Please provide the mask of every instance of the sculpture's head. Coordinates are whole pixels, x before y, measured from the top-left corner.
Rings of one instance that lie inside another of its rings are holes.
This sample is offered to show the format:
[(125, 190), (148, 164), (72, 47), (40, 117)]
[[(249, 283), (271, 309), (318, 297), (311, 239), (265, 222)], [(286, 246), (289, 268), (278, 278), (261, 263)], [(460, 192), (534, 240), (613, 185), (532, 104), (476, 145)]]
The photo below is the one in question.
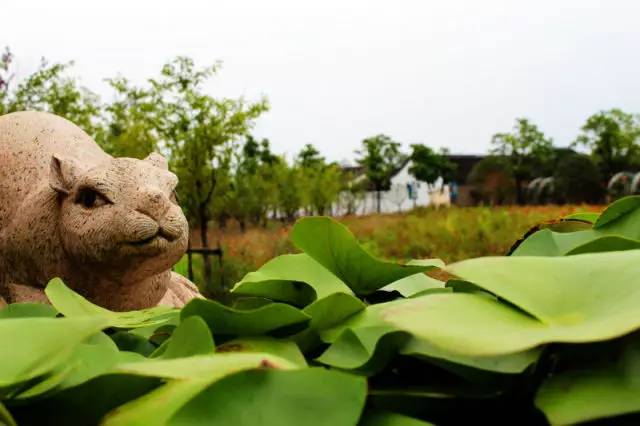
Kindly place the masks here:
[(142, 160), (127, 158), (113, 158), (104, 163), (85, 170), (77, 161), (59, 156), (51, 157), (50, 185), (59, 195), (60, 202), (59, 221), (60, 236), (65, 251), (78, 267), (91, 268), (107, 277), (134, 282), (168, 269), (179, 260), (187, 248), (188, 232), (187, 222), (176, 200), (175, 190), (178, 180), (168, 169), (166, 160), (160, 155), (155, 153)]

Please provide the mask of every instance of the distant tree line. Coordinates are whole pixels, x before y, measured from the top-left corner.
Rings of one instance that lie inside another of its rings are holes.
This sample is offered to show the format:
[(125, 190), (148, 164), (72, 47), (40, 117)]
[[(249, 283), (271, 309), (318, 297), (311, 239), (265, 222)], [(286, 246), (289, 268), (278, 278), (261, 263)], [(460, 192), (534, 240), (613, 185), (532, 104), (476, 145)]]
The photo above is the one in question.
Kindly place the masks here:
[[(476, 185), (476, 196), (479, 201), (491, 204), (537, 202), (571, 203), (588, 202), (595, 203), (604, 201), (607, 182), (618, 172), (640, 170), (640, 115), (627, 113), (619, 109), (612, 109), (594, 114), (588, 118), (569, 148), (555, 148), (552, 139), (545, 136), (539, 128), (526, 118), (518, 118), (511, 132), (498, 133), (493, 136), (491, 155), (478, 163), (470, 173), (469, 182)], [(550, 178), (540, 184), (537, 194), (531, 194), (531, 187), (526, 185), (535, 179), (544, 177)]]

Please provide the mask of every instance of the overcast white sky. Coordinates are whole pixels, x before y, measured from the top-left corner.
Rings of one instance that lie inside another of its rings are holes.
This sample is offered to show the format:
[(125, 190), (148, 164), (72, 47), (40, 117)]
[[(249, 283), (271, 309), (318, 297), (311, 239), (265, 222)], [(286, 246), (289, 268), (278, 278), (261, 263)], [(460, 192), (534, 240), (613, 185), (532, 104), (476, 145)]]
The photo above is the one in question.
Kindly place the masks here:
[(138, 82), (157, 74), (162, 64), (176, 55), (191, 55), (201, 66), (223, 60), (223, 69), (210, 87), (212, 94), (256, 99), (266, 94), (273, 108), (258, 121), (254, 134), (270, 139), (277, 153), (295, 154), (305, 142), (314, 143), (331, 160), (351, 159), (362, 138), (382, 132), (405, 144), (420, 142), (436, 147), (446, 146), (454, 153), (483, 153), (488, 147), (492, 133), (509, 130), (516, 116), (528, 116), (561, 146), (569, 144), (588, 115), (601, 109), (616, 107), (640, 113), (640, 2), (632, 0), (439, 1), (423, 0), (208, 0), (150, 1), (136, 0), (3, 0), (0, 4), (0, 46), (9, 45), (17, 56), (17, 67), (22, 74), (34, 69), (42, 55), (53, 61), (75, 60), (74, 74), (80, 76), (83, 84), (109, 100), (110, 93), (102, 78), (123, 74)]

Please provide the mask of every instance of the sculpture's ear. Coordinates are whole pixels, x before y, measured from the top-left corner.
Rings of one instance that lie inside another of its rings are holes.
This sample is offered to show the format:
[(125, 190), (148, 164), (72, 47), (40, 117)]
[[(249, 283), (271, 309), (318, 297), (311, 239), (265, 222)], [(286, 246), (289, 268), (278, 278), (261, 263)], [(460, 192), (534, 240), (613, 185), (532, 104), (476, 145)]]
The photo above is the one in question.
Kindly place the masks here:
[(155, 166), (164, 170), (168, 170), (168, 165), (167, 161), (163, 155), (159, 154), (160, 153), (153, 152), (147, 156), (143, 161), (149, 162), (150, 163)]
[(68, 194), (75, 184), (80, 173), (80, 169), (74, 160), (62, 157), (56, 154), (51, 157), (49, 180), (49, 184), (51, 188), (60, 193)]

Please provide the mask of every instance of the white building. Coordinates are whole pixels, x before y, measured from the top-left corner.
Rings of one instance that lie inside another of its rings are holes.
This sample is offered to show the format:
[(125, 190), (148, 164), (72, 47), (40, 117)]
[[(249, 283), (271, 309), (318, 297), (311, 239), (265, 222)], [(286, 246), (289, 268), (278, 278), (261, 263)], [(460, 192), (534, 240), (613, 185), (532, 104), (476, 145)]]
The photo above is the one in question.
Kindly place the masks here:
[[(427, 206), (431, 204), (450, 206), (449, 186), (443, 184), (442, 179), (438, 179), (434, 185), (429, 185), (424, 182), (417, 181), (409, 172), (412, 164), (410, 160), (406, 160), (399, 169), (391, 178), (389, 190), (380, 192), (380, 213), (390, 213), (407, 211), (419, 206)], [(353, 201), (356, 214), (370, 214), (377, 213), (377, 191), (367, 191), (362, 200)], [(340, 202), (335, 211), (339, 214), (346, 214), (345, 202)], [(360, 182), (366, 178), (363, 174), (356, 178), (354, 183)]]

